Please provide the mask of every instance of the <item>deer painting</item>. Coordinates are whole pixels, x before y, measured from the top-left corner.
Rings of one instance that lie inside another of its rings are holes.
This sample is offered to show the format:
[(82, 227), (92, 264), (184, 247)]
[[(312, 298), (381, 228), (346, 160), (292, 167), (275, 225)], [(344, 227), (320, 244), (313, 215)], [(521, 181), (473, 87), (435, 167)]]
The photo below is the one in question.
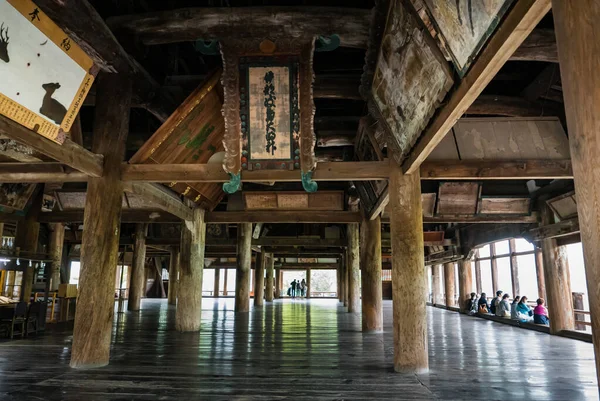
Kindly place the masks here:
[(43, 98), (42, 106), (40, 109), (40, 113), (45, 116), (52, 120), (57, 124), (61, 124), (67, 112), (67, 110), (62, 104), (52, 97), (55, 91), (61, 87), (59, 83), (47, 83), (42, 85), (42, 87), (46, 92)]
[(7, 47), (9, 43), (8, 28), (8, 27), (4, 28), (4, 23), (3, 23), (1, 24), (0, 25), (0, 60), (4, 61), (4, 62), (8, 63), (10, 60)]

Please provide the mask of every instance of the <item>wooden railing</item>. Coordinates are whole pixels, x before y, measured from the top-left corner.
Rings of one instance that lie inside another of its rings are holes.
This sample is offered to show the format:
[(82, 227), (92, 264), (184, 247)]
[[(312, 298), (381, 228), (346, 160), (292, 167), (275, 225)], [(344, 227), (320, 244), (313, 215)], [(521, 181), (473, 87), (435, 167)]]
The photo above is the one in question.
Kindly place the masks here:
[(578, 309), (574, 310), (574, 314), (576, 326), (577, 329), (577, 325), (590, 326), (591, 328), (592, 324), (592, 323), (585, 320), (585, 315), (591, 316), (591, 312), (583, 310), (576, 310)]

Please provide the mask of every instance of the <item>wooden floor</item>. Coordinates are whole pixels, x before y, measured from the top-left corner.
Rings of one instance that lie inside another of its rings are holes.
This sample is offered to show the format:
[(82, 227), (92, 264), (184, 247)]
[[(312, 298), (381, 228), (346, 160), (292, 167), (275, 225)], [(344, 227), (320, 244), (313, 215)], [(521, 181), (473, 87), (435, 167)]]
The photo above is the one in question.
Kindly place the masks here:
[(360, 331), (360, 317), (344, 313), (334, 300), (282, 301), (236, 316), (233, 312), (233, 300), (204, 299), (202, 333), (181, 334), (174, 331), (174, 308), (167, 305), (166, 300), (142, 300), (142, 313), (124, 313), (114, 326), (111, 365), (100, 369), (82, 371), (69, 369), (71, 333), (67, 330), (56, 330), (31, 339), (0, 342), (0, 400), (181, 400), (246, 399), (339, 400), (347, 399), (442, 400), (598, 400), (592, 344), (525, 330), (434, 308), (428, 308), (430, 373), (423, 375), (399, 375), (392, 372), (391, 302), (385, 301), (385, 333), (364, 335)]

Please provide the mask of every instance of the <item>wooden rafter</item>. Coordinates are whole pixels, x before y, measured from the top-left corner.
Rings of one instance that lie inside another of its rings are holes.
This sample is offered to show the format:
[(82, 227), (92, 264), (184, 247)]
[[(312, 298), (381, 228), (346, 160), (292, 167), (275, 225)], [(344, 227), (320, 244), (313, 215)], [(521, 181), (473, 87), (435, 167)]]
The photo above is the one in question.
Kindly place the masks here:
[(139, 196), (155, 204), (159, 208), (184, 220), (190, 221), (192, 218), (192, 210), (173, 194), (169, 193), (159, 185), (155, 184), (141, 183), (125, 183), (124, 188), (125, 192), (131, 193)]
[(61, 145), (60, 145), (21, 125), (3, 116), (0, 116), (0, 134), (15, 140), (59, 162), (67, 165), (81, 172), (93, 177), (101, 177), (103, 169), (103, 157), (87, 150), (68, 139)]
[(516, 179), (573, 179), (573, 174), (570, 160), (535, 160), (513, 161), (482, 161), (474, 160), (472, 161), (427, 161), (422, 164), (420, 170), (422, 180), (483, 180)]
[(469, 108), (501, 68), (551, 8), (551, 0), (522, 0), (517, 2), (496, 31), (444, 106), (439, 109), (437, 115), (423, 133), (403, 164), (403, 170), (407, 173), (414, 173), (449, 131), (456, 122)]

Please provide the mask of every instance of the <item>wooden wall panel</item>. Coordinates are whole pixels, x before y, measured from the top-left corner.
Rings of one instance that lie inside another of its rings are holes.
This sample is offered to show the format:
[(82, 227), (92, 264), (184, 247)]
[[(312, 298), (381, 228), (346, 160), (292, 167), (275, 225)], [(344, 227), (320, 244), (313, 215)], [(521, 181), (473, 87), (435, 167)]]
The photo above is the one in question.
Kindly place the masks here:
[(421, 195), (423, 214), (424, 217), (432, 217), (434, 214), (437, 195), (436, 193), (423, 193)]

